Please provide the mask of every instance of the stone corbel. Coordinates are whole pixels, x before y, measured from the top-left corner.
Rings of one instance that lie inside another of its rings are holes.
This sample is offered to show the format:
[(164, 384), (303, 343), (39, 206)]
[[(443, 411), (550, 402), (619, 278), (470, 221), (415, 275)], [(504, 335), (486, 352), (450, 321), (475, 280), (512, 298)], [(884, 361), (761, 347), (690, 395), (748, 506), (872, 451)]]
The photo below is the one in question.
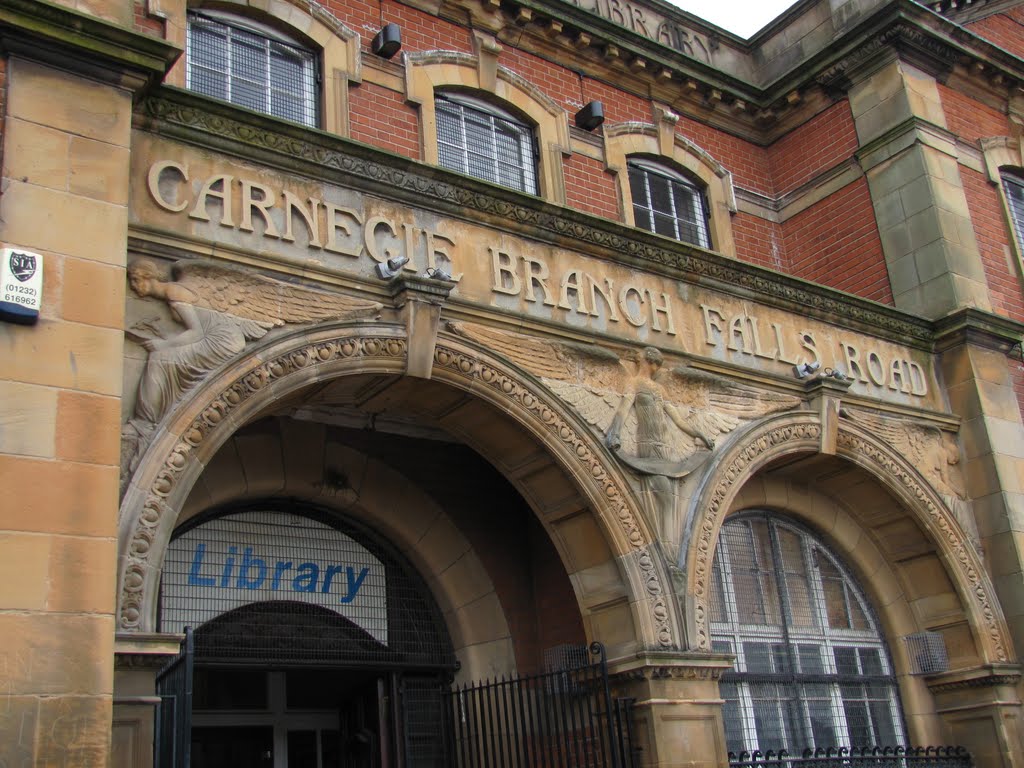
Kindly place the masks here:
[(473, 34), (473, 41), (477, 56), (479, 87), (493, 94), (497, 89), (498, 58), (503, 48), (494, 36), (474, 29)]
[(455, 286), (455, 282), (426, 276), (401, 274), (390, 283), (394, 305), (404, 319), (406, 326), (408, 353), (406, 367), (406, 375), (427, 379), (431, 378), (436, 343), (442, 308), (451, 291)]
[(819, 414), (821, 426), (820, 444), (819, 449), (823, 455), (836, 455), (840, 412), (843, 397), (853, 384), (853, 379), (834, 374), (830, 375), (826, 374), (810, 379), (805, 385), (805, 390), (811, 409)]
[(666, 157), (674, 157), (675, 139), (675, 129), (680, 117), (666, 107), (656, 104), (654, 108), (655, 123), (657, 128), (659, 153)]

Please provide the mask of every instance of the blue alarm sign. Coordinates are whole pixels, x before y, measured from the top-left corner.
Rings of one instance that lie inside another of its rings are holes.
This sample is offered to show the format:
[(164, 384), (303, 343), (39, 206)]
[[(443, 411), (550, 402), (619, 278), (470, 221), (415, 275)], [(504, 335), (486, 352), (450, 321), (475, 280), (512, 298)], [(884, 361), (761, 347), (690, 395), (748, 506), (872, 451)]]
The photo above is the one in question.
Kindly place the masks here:
[(43, 259), (42, 255), (21, 249), (8, 247), (0, 251), (0, 319), (22, 324), (34, 324), (38, 319), (42, 301), (42, 289)]

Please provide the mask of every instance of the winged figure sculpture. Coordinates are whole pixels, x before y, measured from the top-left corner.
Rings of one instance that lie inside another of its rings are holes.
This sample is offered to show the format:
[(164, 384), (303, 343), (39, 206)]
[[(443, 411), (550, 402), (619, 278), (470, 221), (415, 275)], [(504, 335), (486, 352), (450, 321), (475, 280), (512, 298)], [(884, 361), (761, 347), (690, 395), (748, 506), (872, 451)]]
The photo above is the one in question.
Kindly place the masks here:
[(139, 296), (166, 302), (173, 320), (183, 328), (177, 333), (161, 335), (153, 319), (142, 320), (126, 332), (126, 336), (144, 346), (148, 354), (139, 384), (134, 413), (122, 432), (122, 460), (133, 470), (138, 454), (157, 423), (184, 394), (215, 368), (242, 352), (247, 342), (261, 338), (274, 327), (330, 320), (343, 320), (378, 316), (382, 307), (380, 303), (304, 287), (233, 267), (202, 260), (181, 260), (171, 266), (169, 273), (152, 259), (138, 258), (127, 267), (130, 288)]
[(859, 409), (843, 408), (840, 414), (878, 438), (912, 463), (940, 494), (950, 499), (967, 499), (966, 487), (960, 466), (960, 452), (953, 435), (944, 433), (937, 427), (895, 417), (887, 417)]
[(709, 455), (719, 437), (746, 422), (776, 412), (797, 408), (801, 401), (795, 396), (769, 392), (680, 365), (667, 369), (661, 352), (650, 346), (629, 357), (595, 345), (543, 339), (472, 324), (449, 324), (453, 331), (483, 344), (533, 374), (603, 436), (606, 444), (622, 462), (642, 474), (680, 478), (695, 470)]

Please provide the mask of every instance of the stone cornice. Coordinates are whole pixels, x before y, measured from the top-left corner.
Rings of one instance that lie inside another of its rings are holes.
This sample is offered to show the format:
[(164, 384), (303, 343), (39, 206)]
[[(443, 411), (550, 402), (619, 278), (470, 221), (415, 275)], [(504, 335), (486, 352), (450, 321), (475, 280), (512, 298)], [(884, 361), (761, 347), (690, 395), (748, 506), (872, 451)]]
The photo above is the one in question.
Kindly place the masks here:
[(7, 53), (12, 53), (133, 90), (139, 90), (160, 81), (164, 75), (181, 53), (180, 49), (164, 40), (138, 33), (87, 14), (41, 0), (4, 0), (0, 5), (0, 49)]
[(933, 337), (931, 322), (887, 306), (682, 243), (675, 243), (641, 230), (548, 203), (542, 200), (374, 149), (366, 145), (255, 114), (178, 89), (163, 88), (142, 102), (136, 114), (136, 126), (168, 137), (303, 176), (320, 179), (457, 218), (472, 217), (474, 221), (684, 281), (702, 284), (743, 299), (752, 299), (898, 343), (931, 350)]
[(966, 308), (952, 313), (935, 321), (936, 351), (942, 351), (965, 344), (970, 344), (984, 347), (1006, 353), (1019, 346), (1024, 336), (1024, 325), (1011, 319), (972, 308)]
[[(705, 24), (694, 17), (650, 0), (639, 5), (652, 5), (689, 40), (676, 49), (564, 0), (515, 0), (505, 3), (470, 0), (438, 0), (425, 10), (462, 22), (467, 16), (510, 44), (557, 62), (572, 58), (574, 67), (593, 78), (616, 84), (628, 91), (669, 104), (675, 110), (757, 143), (771, 143), (787, 130), (811, 117), (842, 96), (856, 70), (879, 61), (880, 56), (908, 58), (932, 71), (944, 72), (963, 64), (973, 78), (982, 77), (1004, 89), (1024, 81), (1024, 62), (912, 0), (899, 0), (883, 5), (856, 26), (838, 33), (827, 41), (821, 37), (799, 57), (780, 55), (774, 60), (788, 62), (782, 67), (765, 66), (759, 58), (771, 35), (748, 43)], [(728, 49), (736, 65), (729, 67), (730, 57), (714, 54), (720, 48)], [(402, 0), (423, 8), (421, 0)], [(762, 72), (769, 73), (763, 81), (757, 79)]]
[(926, 686), (934, 693), (946, 693), (972, 689), (1007, 685), (1016, 686), (1021, 680), (1021, 667), (1017, 664), (1000, 664), (965, 670), (957, 670), (925, 677)]

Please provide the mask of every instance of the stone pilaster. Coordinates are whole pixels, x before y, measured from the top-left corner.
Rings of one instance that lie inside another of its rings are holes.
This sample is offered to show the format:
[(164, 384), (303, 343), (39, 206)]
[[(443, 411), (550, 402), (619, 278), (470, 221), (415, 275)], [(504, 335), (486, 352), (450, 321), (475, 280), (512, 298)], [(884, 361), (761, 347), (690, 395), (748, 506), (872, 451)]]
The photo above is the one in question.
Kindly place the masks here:
[(1024, 654), (1024, 427), (1006, 355), (1021, 336), (1021, 326), (1004, 318), (964, 309), (938, 323), (942, 370), (951, 409), (963, 418), (960, 432), (967, 486), (986, 562), (1012, 635), (1018, 657)]
[(617, 664), (612, 671), (614, 696), (633, 698), (634, 718), (634, 746), (638, 751), (641, 768), (717, 768), (728, 763), (722, 712), (724, 703), (719, 694), (719, 681), (723, 673), (732, 667), (732, 657), (715, 654), (687, 655), (675, 654), (670, 657), (651, 655), (639, 658), (633, 662)]
[(11, 0), (0, 7), (0, 48), (7, 53), (0, 242), (40, 253), (44, 259), (43, 308), (36, 326), (0, 325), (0, 479), (6, 490), (0, 552), (0, 624), (5, 663), (0, 674), (6, 701), (0, 711), (0, 765), (108, 766), (112, 715), (114, 618), (122, 342), (131, 114), (133, 93), (160, 75), (176, 52), (167, 45), (59, 6), (25, 0)]
[(958, 166), (955, 138), (948, 130), (935, 77), (906, 61), (895, 58), (856, 78), (848, 93), (860, 145), (858, 157), (866, 172), (896, 307), (935, 319), (962, 307), (990, 308), (988, 289)]

